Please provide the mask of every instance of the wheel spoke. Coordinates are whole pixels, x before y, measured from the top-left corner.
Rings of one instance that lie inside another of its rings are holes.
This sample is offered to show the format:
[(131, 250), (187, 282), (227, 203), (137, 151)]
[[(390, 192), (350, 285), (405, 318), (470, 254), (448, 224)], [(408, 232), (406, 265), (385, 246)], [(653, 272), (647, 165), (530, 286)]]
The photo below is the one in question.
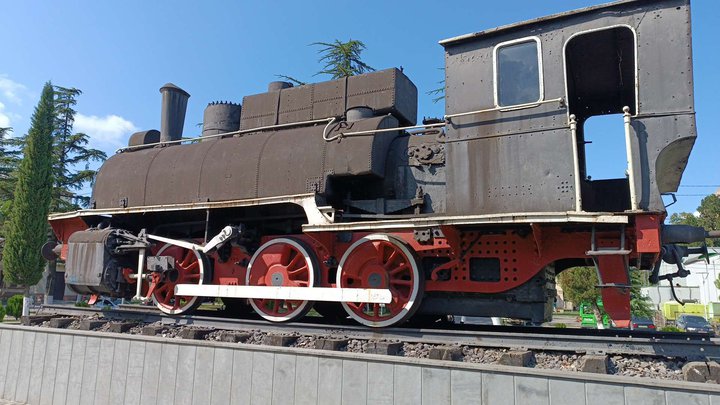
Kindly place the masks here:
[(402, 272), (410, 269), (408, 265), (406, 264), (401, 264), (401, 265), (397, 267), (390, 271), (389, 270), (389, 275), (392, 277)]
[(292, 279), (293, 277), (299, 274), (306, 272), (308, 269), (307, 265), (305, 265), (303, 266), (296, 269), (297, 270), (288, 271), (288, 275), (290, 275)]
[(388, 270), (391, 266), (391, 265), (400, 255), (397, 250), (393, 249), (388, 257), (386, 261), (383, 262), (384, 267)]
[(374, 246), (376, 251), (376, 256), (377, 262), (381, 264), (385, 263), (384, 250), (384, 245), (381, 241)]
[(286, 266), (288, 270), (289, 271), (295, 267), (299, 262), (305, 258), (300, 254), (296, 254), (290, 261)]
[(194, 253), (189, 250), (187, 250), (183, 258), (181, 265), (181, 267), (186, 268), (187, 268), (191, 261), (194, 257)]
[(393, 279), (389, 281), (391, 284), (396, 285), (412, 286), (413, 282), (410, 280), (397, 279)]
[(282, 245), (281, 255), (280, 257), (279, 264), (282, 264), (289, 263), (291, 259), (290, 258), (293, 252), (292, 246), (288, 244), (283, 244), (285, 245)]

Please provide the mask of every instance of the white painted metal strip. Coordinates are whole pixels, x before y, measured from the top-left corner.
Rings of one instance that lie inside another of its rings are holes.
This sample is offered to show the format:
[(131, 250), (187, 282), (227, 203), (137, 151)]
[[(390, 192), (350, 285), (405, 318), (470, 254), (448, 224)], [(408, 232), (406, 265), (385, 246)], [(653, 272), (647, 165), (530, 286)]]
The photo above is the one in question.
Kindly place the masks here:
[(203, 247), (199, 245), (190, 242), (174, 239), (163, 237), (156, 235), (148, 234), (146, 238), (166, 243), (172, 245), (179, 246), (186, 249), (197, 251), (203, 251)]
[(322, 301), (343, 302), (382, 303), (390, 303), (393, 298), (389, 289), (332, 288), (326, 287), (315, 287), (311, 288), (301, 287), (250, 286), (222, 285), (210, 285), (178, 284), (175, 288), (175, 294), (181, 296), (227, 297), (232, 298), (247, 298)]

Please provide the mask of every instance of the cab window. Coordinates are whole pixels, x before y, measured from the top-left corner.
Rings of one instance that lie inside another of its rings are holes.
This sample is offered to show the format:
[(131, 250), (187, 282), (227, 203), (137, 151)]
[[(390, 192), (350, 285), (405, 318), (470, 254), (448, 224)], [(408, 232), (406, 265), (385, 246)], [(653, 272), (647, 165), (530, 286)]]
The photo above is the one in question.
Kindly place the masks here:
[(497, 46), (495, 50), (495, 73), (496, 105), (502, 107), (536, 102), (542, 99), (542, 89), (539, 47), (539, 41), (535, 38), (530, 38), (526, 40), (515, 41)]

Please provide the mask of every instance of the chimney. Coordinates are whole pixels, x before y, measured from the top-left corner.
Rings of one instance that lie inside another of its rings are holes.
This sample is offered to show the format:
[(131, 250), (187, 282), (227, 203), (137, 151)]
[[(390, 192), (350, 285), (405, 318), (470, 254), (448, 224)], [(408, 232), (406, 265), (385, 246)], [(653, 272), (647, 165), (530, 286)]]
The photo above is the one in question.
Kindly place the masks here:
[(159, 89), (162, 94), (161, 126), (160, 137), (160, 142), (167, 142), (181, 140), (188, 99), (191, 96), (185, 91), (171, 83), (168, 83)]

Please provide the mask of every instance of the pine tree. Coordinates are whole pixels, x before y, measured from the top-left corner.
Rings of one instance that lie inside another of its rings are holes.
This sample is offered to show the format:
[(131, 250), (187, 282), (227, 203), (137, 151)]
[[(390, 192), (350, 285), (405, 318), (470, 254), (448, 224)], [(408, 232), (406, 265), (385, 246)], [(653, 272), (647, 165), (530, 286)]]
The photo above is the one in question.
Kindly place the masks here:
[(358, 40), (351, 39), (346, 42), (342, 42), (336, 39), (333, 43), (319, 42), (312, 44), (325, 47), (318, 51), (322, 56), (319, 61), (325, 64), (324, 68), (316, 74), (328, 74), (334, 79), (352, 76), (376, 70), (362, 61), (360, 55), (366, 47), (364, 43)]
[(44, 87), (40, 101), (35, 110), (31, 120), (31, 126), (25, 144), (23, 156), (17, 174), (17, 182), (14, 195), (14, 202), (7, 225), (7, 236), (3, 254), (4, 274), (7, 283), (25, 287), (25, 296), (29, 295), (29, 287), (36, 284), (42, 277), (44, 262), (39, 250), (47, 238), (47, 216), (51, 198), (52, 178), (52, 137), (54, 126), (53, 86), (48, 82)]
[(11, 209), (15, 185), (15, 175), (20, 159), (20, 152), (21, 140), (9, 136), (13, 128), (0, 128), (0, 237), (4, 237), (4, 224), (8, 214)]
[[(317, 52), (321, 55), (319, 62), (325, 64), (322, 70), (314, 75), (326, 74), (330, 75), (333, 79), (338, 79), (374, 71), (376, 70), (361, 60), (361, 53), (366, 47), (362, 41), (349, 39), (346, 43), (336, 39), (333, 43), (321, 42), (316, 42), (309, 45), (324, 47)], [(307, 83), (287, 75), (275, 75), (278, 77), (291, 82), (297, 85), (304, 85)]]
[[(104, 161), (107, 157), (105, 153), (96, 149), (86, 148), (90, 137), (83, 133), (73, 133), (73, 128), (76, 112), (74, 107), (77, 103), (76, 97), (83, 93), (79, 89), (54, 86), (55, 120), (55, 129), (53, 133), (53, 176), (54, 180), (51, 207), (51, 212), (62, 212), (74, 210), (88, 206), (90, 198), (77, 193), (87, 185), (92, 184), (96, 175), (96, 170), (89, 169), (89, 162), (94, 161), (99, 162)], [(85, 167), (78, 170), (78, 166)]]

